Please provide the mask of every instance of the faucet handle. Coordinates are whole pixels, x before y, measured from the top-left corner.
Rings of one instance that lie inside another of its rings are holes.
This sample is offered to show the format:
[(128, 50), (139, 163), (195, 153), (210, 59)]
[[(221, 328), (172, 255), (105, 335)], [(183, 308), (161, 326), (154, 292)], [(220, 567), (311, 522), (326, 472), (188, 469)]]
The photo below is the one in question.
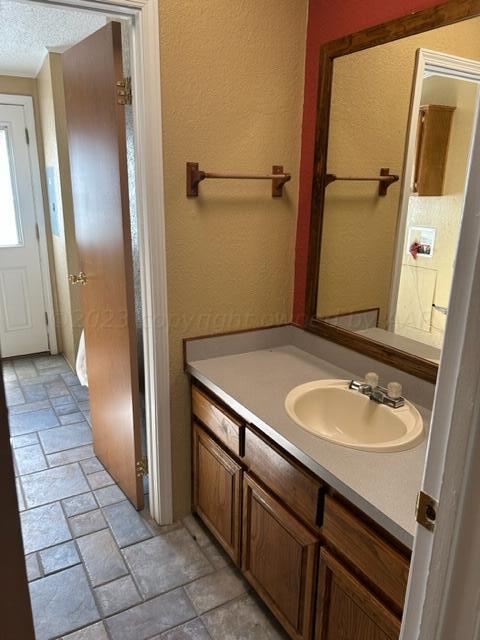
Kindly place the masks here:
[(370, 372), (365, 375), (365, 384), (366, 384), (373, 388), (377, 387), (379, 383), (379, 377), (377, 373), (373, 372)]
[(387, 394), (389, 398), (393, 399), (397, 399), (401, 398), (402, 394), (402, 386), (400, 383), (396, 382), (390, 382), (387, 386)]

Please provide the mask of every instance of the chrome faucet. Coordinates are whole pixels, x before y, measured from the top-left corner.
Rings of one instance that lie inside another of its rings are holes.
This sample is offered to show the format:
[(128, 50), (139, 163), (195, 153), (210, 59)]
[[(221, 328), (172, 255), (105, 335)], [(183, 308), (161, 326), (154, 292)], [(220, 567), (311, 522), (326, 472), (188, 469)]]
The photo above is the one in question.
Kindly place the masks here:
[(400, 383), (394, 382), (390, 382), (386, 388), (379, 386), (379, 377), (375, 372), (369, 372), (365, 377), (363, 382), (352, 380), (349, 385), (349, 389), (357, 391), (370, 398), (371, 400), (380, 404), (384, 404), (394, 409), (404, 406), (405, 400), (401, 395), (402, 391), (402, 387)]

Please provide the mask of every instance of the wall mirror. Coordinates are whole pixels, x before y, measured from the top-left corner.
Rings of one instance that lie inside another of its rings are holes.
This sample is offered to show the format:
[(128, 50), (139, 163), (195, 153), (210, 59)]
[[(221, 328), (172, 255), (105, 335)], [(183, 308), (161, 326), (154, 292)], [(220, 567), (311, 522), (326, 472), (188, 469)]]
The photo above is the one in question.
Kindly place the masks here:
[(466, 3), (449, 3), (324, 45), (321, 56), (314, 187), (310, 244), (306, 328), (338, 342), (434, 382), (440, 360), (459, 235), (480, 84), (480, 20), (472, 6), (471, 15), (466, 15)]

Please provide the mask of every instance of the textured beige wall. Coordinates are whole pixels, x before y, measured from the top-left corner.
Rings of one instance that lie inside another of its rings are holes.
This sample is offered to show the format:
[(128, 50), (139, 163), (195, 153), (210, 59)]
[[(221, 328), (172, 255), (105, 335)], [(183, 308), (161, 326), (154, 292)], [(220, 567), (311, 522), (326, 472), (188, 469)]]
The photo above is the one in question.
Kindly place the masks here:
[[(401, 174), (403, 169), (404, 149), (416, 49), (425, 48), (468, 58), (480, 59), (480, 19), (477, 18), (339, 58), (335, 62), (328, 160), (328, 171), (340, 175), (378, 175), (381, 167), (389, 167), (393, 173)], [(320, 269), (319, 290), (317, 312), (320, 317), (373, 307), (380, 307), (380, 326), (384, 324), (388, 308), (395, 244), (400, 191), (398, 182), (390, 188), (386, 197), (379, 198), (374, 184), (336, 182), (327, 188)]]
[[(173, 481), (175, 516), (185, 514), (190, 508), (190, 409), (187, 378), (182, 369), (182, 337), (291, 321), (295, 228), (296, 223), (307, 2), (303, 0), (246, 0), (234, 3), (206, 0), (200, 4), (188, 1), (166, 0), (160, 6), (168, 293), (170, 332)], [(293, 176), (282, 199), (271, 199), (271, 183), (257, 181), (209, 181), (201, 184), (199, 199), (187, 199), (185, 195), (185, 161), (199, 161), (201, 169), (221, 171), (270, 172), (272, 164), (282, 164)]]
[[(45, 167), (43, 145), (43, 140), (40, 122), (40, 113), (36, 79), (32, 78), (0, 75), (0, 93), (31, 96), (33, 100), (37, 146), (44, 205), (46, 234), (47, 236), (47, 250), (49, 258), (49, 264), (54, 311), (57, 316), (58, 312), (58, 297), (56, 288), (54, 256), (48, 212), (48, 202), (45, 178)], [(57, 328), (57, 346), (60, 351), (62, 348), (61, 335)]]
[(45, 165), (54, 169), (59, 182), (58, 191), (59, 216), (62, 220), (62, 227), (60, 237), (52, 234), (52, 240), (58, 300), (58, 310), (56, 316), (57, 328), (60, 332), (63, 352), (72, 367), (75, 367), (75, 360), (81, 326), (80, 293), (69, 285), (67, 274), (78, 271), (73, 214), (73, 210), (64, 106), (64, 100), (61, 58), (60, 54), (50, 53), (46, 58), (37, 77), (37, 82), (40, 116), (44, 148)]

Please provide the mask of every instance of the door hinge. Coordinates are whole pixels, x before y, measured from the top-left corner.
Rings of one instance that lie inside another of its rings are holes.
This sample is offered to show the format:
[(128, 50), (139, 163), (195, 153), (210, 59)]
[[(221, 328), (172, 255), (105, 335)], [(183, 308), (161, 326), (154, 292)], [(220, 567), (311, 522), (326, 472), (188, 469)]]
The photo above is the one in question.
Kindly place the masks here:
[(40, 239), (40, 236), (38, 223), (35, 223), (35, 233), (37, 241), (41, 240)]
[(147, 475), (148, 475), (149, 471), (148, 466), (148, 460), (146, 456), (143, 456), (136, 464), (136, 469), (137, 477), (143, 477)]
[(30, 138), (28, 128), (25, 128), (25, 132), (26, 142), (28, 146), (30, 143)]
[(125, 77), (125, 78), (116, 82), (117, 94), (117, 103), (121, 105), (132, 105), (132, 98), (131, 77)]
[(430, 531), (433, 532), (435, 528), (435, 524), (437, 516), (437, 512), (438, 504), (436, 500), (429, 495), (422, 491), (420, 491), (417, 496), (416, 515), (416, 521), (425, 528)]
[(47, 312), (46, 311), (44, 312), (45, 316), (45, 322), (47, 326), (49, 325), (49, 321)]

